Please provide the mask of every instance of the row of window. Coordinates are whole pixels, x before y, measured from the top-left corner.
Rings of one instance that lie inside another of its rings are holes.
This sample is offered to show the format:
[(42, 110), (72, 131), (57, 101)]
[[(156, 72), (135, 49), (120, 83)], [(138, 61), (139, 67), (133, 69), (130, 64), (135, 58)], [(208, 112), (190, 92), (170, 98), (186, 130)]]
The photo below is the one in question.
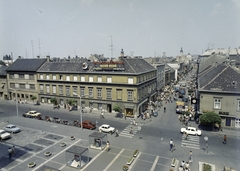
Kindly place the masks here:
[(17, 83), (10, 83), (10, 88), (19, 89), (24, 89), (35, 90), (35, 84), (23, 84), (19, 83), (21, 84)]
[[(64, 76), (62, 75), (53, 75), (50, 77), (51, 76), (47, 74), (45, 78), (47, 80), (57, 80), (57, 76), (58, 78), (58, 80), (64, 81), (62, 80), (69, 81), (79, 81), (78, 78), (78, 76), (73, 76), (71, 80), (71, 76), (70, 75), (66, 75), (64, 80)], [(94, 82), (94, 77), (92, 76), (88, 76), (88, 81), (85, 76), (80, 76), (80, 81), (83, 82), (87, 81), (90, 82)], [(112, 77), (110, 76), (108, 76), (106, 80), (107, 83), (112, 83)], [(102, 77), (103, 76), (97, 76), (97, 82), (103, 82)], [(128, 84), (133, 84), (133, 78), (128, 78)], [(42, 80), (44, 80), (44, 76), (42, 73), (40, 76), (41, 81)]]
[[(221, 99), (214, 99), (214, 109), (221, 109)], [(237, 103), (237, 110), (239, 110), (240, 112), (240, 100), (238, 100)]]
[[(122, 100), (122, 89), (117, 89), (116, 92), (116, 99), (118, 100)], [(112, 99), (112, 90), (111, 88), (107, 88), (106, 91), (106, 98), (108, 99)], [(127, 90), (128, 100), (128, 101), (132, 101), (133, 99), (133, 90)], [(64, 86), (60, 85), (58, 87), (58, 94), (60, 95), (64, 95)], [(94, 91), (93, 87), (88, 87), (88, 93), (87, 93), (89, 97), (93, 97)], [(65, 86), (65, 94), (66, 96), (70, 96), (71, 94), (70, 86)], [(73, 96), (77, 96), (78, 88), (77, 86), (72, 86), (72, 94)], [(97, 88), (97, 98), (102, 98), (102, 92), (103, 94), (102, 88)], [(52, 85), (52, 94), (57, 94), (57, 87), (56, 85)], [(80, 87), (80, 96), (84, 96), (85, 94), (85, 87)], [(45, 88), (46, 92), (45, 92), (46, 94), (50, 94), (50, 85), (46, 85)], [(44, 84), (43, 86), (41, 83), (40, 88), (40, 93), (44, 93)]]
[(34, 80), (34, 75), (32, 74), (10, 74), (10, 78), (13, 79), (23, 79), (30, 80)]

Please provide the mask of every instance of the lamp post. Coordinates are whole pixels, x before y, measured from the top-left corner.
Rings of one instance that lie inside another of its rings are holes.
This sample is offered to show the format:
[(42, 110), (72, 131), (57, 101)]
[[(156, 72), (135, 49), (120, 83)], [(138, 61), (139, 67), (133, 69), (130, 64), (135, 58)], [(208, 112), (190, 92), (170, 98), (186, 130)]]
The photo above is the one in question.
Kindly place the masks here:
[(15, 94), (16, 106), (17, 117), (19, 117), (18, 114), (18, 103), (17, 96), (16, 89), (11, 88), (9, 89), (14, 90)]
[(82, 107), (81, 100), (82, 96), (85, 97), (83, 96), (88, 96), (88, 94), (80, 95), (76, 94), (78, 93), (73, 92), (73, 94), (78, 96), (80, 99), (80, 117), (81, 129), (83, 129), (82, 124)]

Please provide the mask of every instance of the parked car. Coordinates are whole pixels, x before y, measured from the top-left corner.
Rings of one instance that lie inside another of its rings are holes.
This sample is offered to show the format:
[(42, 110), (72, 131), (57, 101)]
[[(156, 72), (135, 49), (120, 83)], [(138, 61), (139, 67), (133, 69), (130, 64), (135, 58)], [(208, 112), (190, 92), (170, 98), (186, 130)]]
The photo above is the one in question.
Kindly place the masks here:
[(32, 110), (28, 112), (27, 111), (24, 115), (23, 113), (23, 117), (28, 117), (32, 118), (33, 117), (37, 117), (41, 116), (41, 113), (40, 113), (36, 111)]
[(17, 133), (21, 131), (20, 128), (15, 126), (16, 125), (10, 124), (8, 125), (6, 125), (3, 129), (4, 131), (12, 133)]
[(2, 129), (0, 129), (0, 140), (3, 140), (11, 137), (11, 134)]
[(82, 128), (89, 129), (93, 130), (94, 129), (96, 128), (96, 124), (91, 122), (90, 120), (84, 120), (86, 121), (82, 122)]
[(182, 99), (183, 102), (188, 102), (188, 98), (183, 96)]
[(180, 132), (183, 133), (187, 133), (189, 135), (196, 135), (201, 136), (202, 133), (201, 130), (196, 129), (198, 128), (192, 127), (188, 127), (186, 128), (181, 128)]
[(115, 132), (115, 128), (114, 127), (110, 127), (110, 125), (104, 124), (99, 127), (99, 131), (105, 132), (113, 134)]
[(158, 112), (156, 111), (152, 113), (152, 116), (157, 117), (158, 116)]

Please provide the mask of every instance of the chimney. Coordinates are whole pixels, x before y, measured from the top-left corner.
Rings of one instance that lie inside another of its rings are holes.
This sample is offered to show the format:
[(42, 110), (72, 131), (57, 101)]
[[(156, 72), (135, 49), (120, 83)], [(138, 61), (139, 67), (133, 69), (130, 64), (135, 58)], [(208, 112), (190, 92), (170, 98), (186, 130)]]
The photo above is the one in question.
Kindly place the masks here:
[(21, 56), (18, 56), (19, 59), (21, 59)]
[(50, 56), (46, 56), (47, 60), (47, 62), (50, 62)]
[(41, 56), (37, 56), (38, 60), (40, 57)]

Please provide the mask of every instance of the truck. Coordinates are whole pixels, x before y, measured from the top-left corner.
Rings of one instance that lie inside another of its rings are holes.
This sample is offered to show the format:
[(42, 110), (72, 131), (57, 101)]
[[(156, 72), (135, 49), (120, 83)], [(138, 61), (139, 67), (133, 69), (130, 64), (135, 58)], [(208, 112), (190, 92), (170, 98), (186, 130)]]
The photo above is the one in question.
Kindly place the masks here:
[(185, 103), (181, 101), (176, 101), (176, 113), (179, 114), (181, 114), (184, 110), (185, 112)]

